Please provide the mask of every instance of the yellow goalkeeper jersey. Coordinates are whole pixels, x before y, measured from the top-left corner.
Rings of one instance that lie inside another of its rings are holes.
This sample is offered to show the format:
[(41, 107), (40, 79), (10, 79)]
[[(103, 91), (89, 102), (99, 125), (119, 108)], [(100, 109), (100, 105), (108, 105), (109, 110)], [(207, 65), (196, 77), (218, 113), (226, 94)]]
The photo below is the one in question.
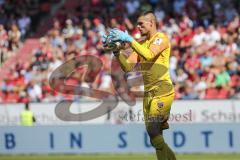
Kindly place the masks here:
[(145, 91), (148, 91), (160, 86), (160, 89), (167, 94), (174, 91), (173, 88), (172, 83), (169, 72), (169, 63), (171, 48), (170, 43), (168, 38), (165, 34), (158, 32), (151, 39), (144, 42), (141, 44), (145, 47), (149, 49), (151, 45), (157, 46), (154, 48), (162, 47), (166, 48), (160, 53), (151, 59), (150, 61), (138, 55), (139, 59), (143, 77)]
[(144, 86), (145, 93), (156, 88), (158, 88), (161, 93), (161, 95), (166, 95), (170, 94), (174, 92), (173, 85), (170, 77), (169, 70), (169, 64), (171, 48), (170, 42), (168, 37), (164, 33), (158, 32), (148, 40), (146, 40), (141, 43), (139, 43), (134, 40), (131, 44), (131, 46), (134, 50), (134, 52), (126, 59), (120, 51), (120, 53), (119, 58), (118, 58), (123, 69), (123, 70), (127, 71), (131, 71), (134, 67), (136, 65), (132, 65), (137, 61), (138, 63), (143, 76)]

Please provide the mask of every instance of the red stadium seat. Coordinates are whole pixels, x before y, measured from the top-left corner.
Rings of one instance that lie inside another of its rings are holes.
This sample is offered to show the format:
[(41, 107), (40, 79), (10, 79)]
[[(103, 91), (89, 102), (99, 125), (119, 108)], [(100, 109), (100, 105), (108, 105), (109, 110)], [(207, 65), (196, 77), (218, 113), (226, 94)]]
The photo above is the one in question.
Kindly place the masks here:
[(211, 89), (207, 89), (205, 97), (205, 99), (214, 99), (218, 98), (218, 90), (214, 88), (209, 88)]
[(226, 99), (228, 97), (229, 93), (230, 92), (226, 89), (222, 88), (218, 93), (218, 99)]

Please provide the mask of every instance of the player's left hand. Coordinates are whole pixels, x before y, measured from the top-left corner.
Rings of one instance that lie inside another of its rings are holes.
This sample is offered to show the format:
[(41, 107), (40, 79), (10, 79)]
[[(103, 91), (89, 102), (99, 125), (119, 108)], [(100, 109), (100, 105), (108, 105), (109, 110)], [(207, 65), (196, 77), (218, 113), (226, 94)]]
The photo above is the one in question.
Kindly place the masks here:
[(132, 36), (129, 35), (127, 31), (124, 32), (116, 28), (110, 30), (110, 34), (112, 38), (113, 41), (119, 41), (128, 42), (132, 42), (134, 40)]
[(102, 42), (105, 46), (108, 42), (109, 44), (112, 40), (111, 41), (111, 36), (107, 35), (106, 34), (101, 32), (101, 34), (100, 32)]

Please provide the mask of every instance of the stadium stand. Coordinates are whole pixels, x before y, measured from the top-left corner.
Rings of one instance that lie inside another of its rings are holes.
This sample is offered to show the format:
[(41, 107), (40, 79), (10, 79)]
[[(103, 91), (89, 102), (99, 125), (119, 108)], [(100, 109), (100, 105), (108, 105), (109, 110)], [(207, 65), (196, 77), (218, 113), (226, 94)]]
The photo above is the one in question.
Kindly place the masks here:
[[(153, 9), (159, 22), (159, 30), (165, 32), (171, 37), (172, 47), (172, 55), (170, 61), (170, 68), (171, 76), (175, 84), (176, 95), (175, 99), (215, 99), (240, 98), (240, 28), (240, 21), (239, 17), (240, 5), (239, 1), (235, 0), (227, 1), (220, 0), (216, 1), (192, 0), (174, 0), (174, 2), (163, 0), (147, 0), (106, 1), (94, 0), (89, 1), (77, 0), (72, 0), (65, 2), (52, 18), (52, 27), (44, 36), (38, 39), (39, 43), (39, 47), (32, 49), (32, 52), (26, 52), (28, 59), (22, 63), (17, 63), (7, 69), (10, 74), (5, 77), (1, 85), (0, 98), (0, 102), (52, 102), (60, 100), (64, 98), (71, 98), (78, 99), (82, 97), (58, 93), (49, 87), (48, 79), (52, 71), (69, 59), (79, 56), (88, 54), (97, 56), (104, 61), (103, 69), (92, 84), (82, 81), (83, 72), (82, 68), (73, 73), (67, 81), (68, 84), (87, 86), (87, 87), (115, 92), (111, 82), (111, 54), (102, 52), (100, 36), (100, 32), (105, 32), (108, 27), (116, 27), (123, 30), (128, 29), (137, 39), (138, 32), (134, 26), (135, 19), (139, 11)], [(8, 38), (13, 34), (11, 30), (15, 30), (19, 39), (29, 37), (28, 33), (34, 33), (37, 29), (37, 25), (32, 21), (43, 12), (47, 14), (54, 4), (47, 4), (39, 1), (34, 7), (43, 9), (35, 13), (17, 14), (17, 17), (26, 17), (21, 19), (13, 16), (9, 10), (11, 1), (5, 1), (0, 6), (7, 9), (4, 10), (6, 16), (12, 20), (27, 21), (30, 19), (31, 23), (13, 25), (12, 29), (7, 32), (5, 28), (9, 28), (9, 24), (5, 23), (3, 18), (0, 18), (3, 25), (0, 26), (1, 46), (5, 46), (6, 42), (19, 49), (20, 41)], [(32, 46), (25, 41), (23, 47), (27, 45)], [(15, 53), (17, 51), (13, 49), (8, 51)], [(138, 74), (129, 74), (133, 77)], [(22, 55), (19, 51), (17, 54)], [(42, 8), (38, 6), (42, 4)], [(141, 90), (141, 86), (137, 89)]]

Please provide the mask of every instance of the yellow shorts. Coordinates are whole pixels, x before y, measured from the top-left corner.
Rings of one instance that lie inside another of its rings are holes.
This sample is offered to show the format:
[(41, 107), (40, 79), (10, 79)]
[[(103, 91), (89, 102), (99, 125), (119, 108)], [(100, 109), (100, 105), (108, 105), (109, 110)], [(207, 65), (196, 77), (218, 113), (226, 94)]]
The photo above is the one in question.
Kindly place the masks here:
[(170, 114), (171, 106), (173, 102), (174, 98), (174, 92), (170, 94), (165, 96), (155, 96), (145, 95), (143, 101), (143, 108), (145, 123), (147, 127), (148, 125), (148, 123), (155, 122), (159, 122), (162, 130), (167, 129), (169, 128), (168, 119)]

